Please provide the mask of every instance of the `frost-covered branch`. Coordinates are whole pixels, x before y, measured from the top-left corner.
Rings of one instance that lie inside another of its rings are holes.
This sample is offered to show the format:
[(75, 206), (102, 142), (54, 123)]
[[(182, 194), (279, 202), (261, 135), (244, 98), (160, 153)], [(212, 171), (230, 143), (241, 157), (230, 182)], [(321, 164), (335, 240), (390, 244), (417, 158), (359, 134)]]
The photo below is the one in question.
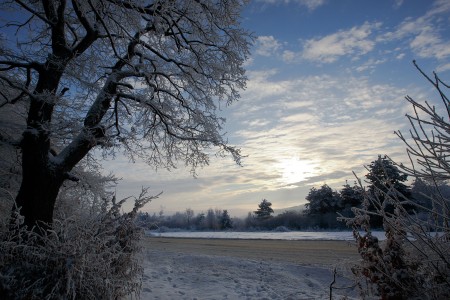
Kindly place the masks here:
[(95, 148), (101, 148), (104, 155), (113, 154), (121, 148), (131, 158), (138, 156), (155, 168), (172, 168), (180, 161), (195, 171), (196, 167), (208, 164), (212, 148), (220, 155), (230, 154), (236, 163), (240, 163), (240, 150), (229, 145), (222, 132), (223, 119), (217, 116), (218, 102), (224, 101), (229, 104), (237, 100), (241, 89), (245, 88), (246, 78), (243, 67), (252, 39), (251, 34), (240, 27), (239, 13), (246, 1), (238, 0), (201, 1), (191, 0), (158, 1), (116, 0), (97, 1), (85, 0), (43, 1), (10, 1), (0, 3), (0, 7), (12, 10), (1, 22), (0, 26), (16, 25), (16, 32), (8, 31), (0, 42), (0, 85), (6, 87), (0, 91), (0, 108), (23, 101), (26, 106), (26, 125), (22, 132), (21, 151), (22, 180), (16, 201), (25, 217), (25, 225), (32, 227), (37, 220), (50, 224), (57, 195), (72, 169)]
[[(414, 62), (419, 71), (436, 88), (444, 107), (439, 109), (427, 103), (420, 104), (409, 96), (405, 98), (412, 106), (415, 113), (406, 115), (412, 128), (408, 138), (399, 131), (395, 133), (405, 143), (410, 161), (410, 165), (398, 164), (391, 160), (391, 163), (417, 181), (425, 182), (430, 189), (425, 198), (428, 203), (424, 205), (402, 192), (389, 181), (390, 176), (386, 172), (383, 176), (389, 180), (379, 180), (379, 184), (373, 186), (373, 190), (366, 192), (363, 208), (354, 208), (355, 217), (346, 219), (348, 225), (353, 226), (355, 238), (363, 261), (352, 270), (359, 277), (362, 297), (374, 295), (386, 299), (415, 299), (418, 295), (422, 299), (444, 299), (450, 292), (450, 221), (450, 200), (444, 196), (442, 182), (446, 182), (450, 177), (450, 123), (446, 118), (450, 109), (450, 103), (443, 90), (449, 87), (434, 73), (434, 81), (424, 73)], [(381, 218), (387, 239), (383, 246), (371, 233), (371, 222), (372, 218)], [(362, 277), (368, 280), (364, 284)]]

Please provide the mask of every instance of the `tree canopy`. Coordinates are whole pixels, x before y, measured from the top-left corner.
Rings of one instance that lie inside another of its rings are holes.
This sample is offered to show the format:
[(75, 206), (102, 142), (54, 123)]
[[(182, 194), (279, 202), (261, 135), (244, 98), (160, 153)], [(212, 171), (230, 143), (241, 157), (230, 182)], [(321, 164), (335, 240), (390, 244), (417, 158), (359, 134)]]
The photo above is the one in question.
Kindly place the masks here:
[(265, 199), (263, 199), (258, 205), (258, 209), (255, 211), (253, 212), (256, 214), (257, 218), (262, 219), (269, 218), (274, 212), (271, 206), (272, 206), (272, 203)]
[(355, 183), (352, 187), (347, 182), (343, 187), (340, 192), (341, 204), (340, 203), (341, 208), (345, 209), (346, 208), (356, 207), (360, 206), (363, 201), (364, 197), (364, 189)]
[(176, 0), (170, 1), (102, 0), (9, 1), (0, 3), (1, 9), (8, 12), (0, 22), (1, 28), (8, 28), (0, 38), (0, 108), (24, 105), (26, 122), (20, 139), (15, 141), (1, 131), (0, 140), (21, 149), (22, 181), (15, 201), (25, 219), (25, 224), (31, 226), (40, 221), (51, 224), (56, 197), (64, 180), (79, 180), (70, 172), (93, 149), (101, 149), (104, 155), (113, 155), (119, 148), (132, 159), (139, 157), (156, 168), (172, 168), (180, 160), (195, 170), (196, 166), (208, 164), (211, 147), (216, 147), (220, 156), (230, 152), (236, 162), (240, 161), (239, 149), (229, 146), (221, 131), (224, 120), (216, 115), (219, 103), (229, 104), (239, 98), (239, 90), (245, 87), (246, 78), (242, 64), (247, 57), (252, 36), (239, 25), (239, 13), (244, 1), (236, 0)]
[[(394, 209), (391, 199), (395, 197), (400, 197), (406, 199), (411, 199), (411, 189), (403, 183), (407, 181), (407, 174), (399, 170), (395, 164), (386, 156), (381, 156), (379, 155), (377, 160), (371, 162), (371, 163), (367, 168), (369, 172), (366, 176), (369, 182), (368, 191), (378, 201), (370, 203), (369, 210), (376, 211), (382, 208), (389, 213), (393, 213)], [(375, 227), (382, 227), (382, 218), (374, 214), (371, 218), (371, 225)]]
[(407, 181), (408, 175), (399, 170), (394, 164), (387, 156), (383, 156), (379, 155), (377, 160), (371, 162), (371, 163), (368, 167), (369, 172), (366, 176), (370, 184), (368, 188), (371, 193), (382, 192), (386, 193), (390, 187), (395, 188), (395, 190), (402, 193), (406, 197), (410, 197), (410, 189), (403, 183)]
[(233, 228), (233, 223), (231, 219), (230, 215), (229, 215), (227, 210), (223, 210), (222, 214), (220, 217), (220, 228), (223, 229), (228, 229)]
[(324, 214), (330, 212), (336, 212), (340, 207), (340, 199), (339, 194), (326, 184), (325, 184), (317, 190), (314, 186), (306, 197), (306, 199), (309, 203), (306, 204), (307, 214)]

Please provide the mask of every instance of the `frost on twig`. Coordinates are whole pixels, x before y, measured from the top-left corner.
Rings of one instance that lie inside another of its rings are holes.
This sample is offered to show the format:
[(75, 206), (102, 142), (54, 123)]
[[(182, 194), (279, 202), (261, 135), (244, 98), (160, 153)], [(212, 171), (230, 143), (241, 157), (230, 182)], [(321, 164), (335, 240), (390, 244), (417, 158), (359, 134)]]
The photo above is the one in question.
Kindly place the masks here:
[(136, 198), (133, 210), (127, 213), (121, 213), (122, 205), (125, 200), (117, 201), (109, 201), (94, 213), (74, 215), (65, 218), (55, 219), (52, 230), (43, 231), (35, 230), (29, 230), (17, 223), (13, 231), (5, 222), (0, 226), (0, 237), (2, 241), (0, 248), (0, 299), (117, 299), (131, 293), (138, 297), (141, 285), (142, 268), (139, 255), (141, 247), (140, 242), (142, 232), (134, 223), (138, 209), (156, 197), (147, 195), (147, 190), (143, 189), (140, 196)]
[[(450, 200), (445, 197), (441, 187), (450, 177), (450, 124), (448, 118), (450, 103), (442, 89), (450, 87), (443, 83), (435, 73), (432, 80), (416, 66), (419, 70), (436, 89), (441, 97), (445, 109), (441, 112), (429, 104), (421, 105), (409, 96), (405, 99), (413, 106), (413, 115), (406, 115), (412, 127), (409, 139), (399, 132), (397, 134), (407, 147), (407, 153), (410, 159), (410, 167), (390, 161), (400, 168), (403, 172), (419, 181), (425, 182), (430, 189), (426, 196), (428, 203), (424, 205), (405, 195), (386, 181), (372, 192), (366, 191), (363, 208), (354, 208), (355, 218), (341, 218), (352, 226), (358, 249), (362, 259), (353, 269), (363, 298), (374, 296), (383, 299), (446, 299), (450, 293), (450, 243), (449, 210)], [(372, 234), (370, 222), (373, 217), (381, 218), (387, 241), (382, 243)]]

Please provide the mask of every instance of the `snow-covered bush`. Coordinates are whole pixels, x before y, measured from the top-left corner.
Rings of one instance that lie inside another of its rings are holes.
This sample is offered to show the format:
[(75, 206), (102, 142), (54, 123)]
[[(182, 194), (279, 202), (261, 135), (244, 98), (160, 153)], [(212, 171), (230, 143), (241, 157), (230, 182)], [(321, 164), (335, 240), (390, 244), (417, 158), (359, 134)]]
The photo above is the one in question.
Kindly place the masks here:
[[(432, 233), (436, 228), (431, 220), (425, 221), (420, 220), (416, 214), (409, 214), (403, 205), (410, 202), (399, 195), (395, 196), (390, 195), (385, 199), (386, 203), (378, 207), (376, 211), (369, 210), (369, 203), (380, 205), (379, 200), (370, 193), (366, 193), (366, 199), (364, 207), (360, 209), (355, 209), (355, 217), (347, 220), (347, 224), (352, 226), (358, 249), (362, 259), (359, 264), (351, 268), (358, 279), (362, 297), (377, 295), (383, 299), (444, 299), (450, 293), (450, 243), (448, 237), (448, 231), (442, 231), (443, 227), (439, 225), (439, 233)], [(372, 235), (369, 223), (372, 215), (382, 216), (387, 241), (380, 243), (376, 237)], [(392, 205), (396, 208), (392, 214), (383, 209), (388, 205)]]
[(134, 209), (127, 213), (121, 213), (122, 206), (126, 199), (119, 201), (105, 201), (102, 206), (88, 214), (74, 214), (63, 218), (55, 219), (51, 230), (43, 229), (28, 230), (20, 224), (22, 219), (17, 219), (15, 224), (2, 223), (0, 230), (0, 299), (118, 299), (131, 294), (138, 296), (141, 287), (142, 269), (139, 256), (141, 231), (134, 223), (138, 209), (155, 197), (147, 197), (144, 189), (141, 194), (135, 201)]
[(289, 228), (288, 228), (285, 226), (279, 226), (274, 229), (272, 230), (275, 232), (288, 232), (290, 231)]
[[(450, 294), (450, 236), (449, 215), (450, 199), (445, 198), (440, 190), (442, 181), (450, 180), (450, 124), (447, 120), (450, 116), (450, 102), (440, 87), (450, 88), (436, 76), (432, 80), (418, 68), (428, 81), (432, 83), (437, 90), (444, 104), (446, 118), (442, 117), (434, 106), (420, 104), (409, 97), (405, 98), (413, 105), (414, 114), (407, 116), (412, 126), (410, 143), (399, 131), (397, 134), (407, 146), (407, 150), (411, 163), (411, 167), (395, 164), (406, 174), (416, 179), (424, 180), (435, 187), (427, 196), (432, 205), (426, 206), (403, 194), (388, 180), (379, 180), (382, 184), (373, 191), (366, 192), (362, 208), (354, 208), (355, 218), (344, 218), (352, 227), (362, 261), (353, 267), (353, 272), (357, 276), (362, 298), (374, 296), (383, 299), (447, 299)], [(370, 221), (373, 217), (381, 218), (387, 239), (382, 245), (371, 233)]]

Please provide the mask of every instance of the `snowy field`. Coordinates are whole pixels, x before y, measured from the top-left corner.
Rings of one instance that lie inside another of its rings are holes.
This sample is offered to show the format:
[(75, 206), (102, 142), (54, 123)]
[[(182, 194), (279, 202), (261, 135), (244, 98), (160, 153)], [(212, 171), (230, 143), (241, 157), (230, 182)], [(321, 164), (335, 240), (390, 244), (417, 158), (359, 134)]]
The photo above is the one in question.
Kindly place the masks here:
[[(279, 232), (247, 232), (219, 231), (215, 232), (191, 231), (162, 232), (152, 231), (148, 231), (146, 235), (160, 237), (189, 238), (210, 238), (233, 239), (259, 239), (282, 240), (330, 240), (353, 241), (354, 239), (351, 231), (333, 231), (329, 232), (313, 231), (301, 231)], [(385, 238), (384, 232), (375, 231), (371, 233), (380, 240), (384, 240)]]
[[(280, 262), (264, 261), (213, 255), (177, 254), (170, 252), (148, 251), (146, 260), (143, 287), (141, 293), (141, 299), (236, 299), (270, 299), (274, 300), (297, 299), (329, 299), (329, 286), (333, 278), (332, 266), (327, 267), (321, 266), (298, 265)], [(337, 296), (354, 296), (349, 299), (356, 299), (354, 290), (348, 291), (334, 291), (335, 299), (342, 299)], [(348, 286), (353, 284), (346, 278), (338, 276), (338, 284)]]
[[(242, 232), (168, 232), (160, 235), (167, 237), (181, 237), (185, 239), (148, 238), (145, 244), (144, 259), (144, 279), (141, 294), (141, 299), (255, 299), (329, 299), (330, 284), (333, 280), (333, 269), (337, 268), (336, 287), (352, 286), (350, 267), (359, 257), (351, 241), (351, 233), (335, 232), (288, 232), (284, 233), (262, 232), (252, 233)], [(333, 299), (341, 299), (346, 296), (350, 299), (359, 299), (356, 289), (346, 289), (333, 291)], [(270, 239), (275, 246), (282, 243), (309, 244), (305, 250), (291, 250), (291, 244), (279, 250), (277, 246), (270, 247), (264, 244), (264, 239)], [(242, 243), (260, 245), (261, 249), (236, 246), (224, 247), (222, 243), (231, 243), (232, 239), (242, 239)], [(200, 238), (199, 245), (186, 244), (192, 242), (191, 237)], [(339, 246), (343, 252), (336, 251)], [(324, 252), (324, 242), (327, 248)]]

